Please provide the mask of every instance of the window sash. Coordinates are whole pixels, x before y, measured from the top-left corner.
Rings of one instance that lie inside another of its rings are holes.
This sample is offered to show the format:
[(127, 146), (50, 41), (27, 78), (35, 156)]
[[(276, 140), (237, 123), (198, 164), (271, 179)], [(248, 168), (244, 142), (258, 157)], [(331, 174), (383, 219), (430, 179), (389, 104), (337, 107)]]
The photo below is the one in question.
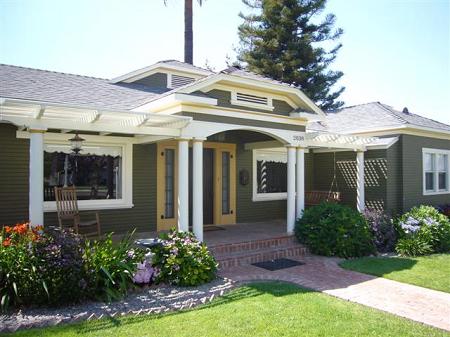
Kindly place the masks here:
[(282, 163), (287, 165), (287, 152), (284, 150), (270, 150), (254, 149), (253, 152), (253, 193), (252, 200), (255, 201), (283, 200), (287, 199), (287, 192), (262, 192), (259, 188), (258, 178), (259, 174), (258, 169), (258, 163), (263, 161), (268, 162)]
[[(90, 153), (95, 152), (90, 149), (95, 149), (116, 150), (121, 152), (121, 164), (118, 173), (120, 176), (118, 180), (120, 185), (116, 188), (116, 193), (121, 197), (118, 199), (104, 199), (78, 200), (78, 206), (81, 211), (116, 209), (133, 208), (133, 178), (132, 174), (133, 170), (133, 143), (128, 137), (115, 137), (113, 136), (103, 137), (95, 135), (82, 135), (86, 140), (82, 147), (89, 150)], [(67, 135), (46, 133), (44, 143), (44, 149), (52, 149), (65, 148), (67, 141)], [(56, 212), (56, 201), (44, 201), (44, 212)], [(94, 151), (98, 154), (114, 154), (97, 151)]]
[(449, 183), (449, 169), (450, 165), (449, 161), (450, 157), (450, 151), (445, 150), (425, 149), (423, 151), (423, 184), (424, 194), (431, 194), (448, 193), (450, 192)]

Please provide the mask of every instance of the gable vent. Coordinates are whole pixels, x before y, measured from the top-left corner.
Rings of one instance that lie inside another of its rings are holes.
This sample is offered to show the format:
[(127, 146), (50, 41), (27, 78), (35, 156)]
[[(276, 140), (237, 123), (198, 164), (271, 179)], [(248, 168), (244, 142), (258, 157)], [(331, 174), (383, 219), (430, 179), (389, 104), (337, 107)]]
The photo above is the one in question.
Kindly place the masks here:
[(195, 81), (195, 79), (191, 77), (184, 76), (172, 74), (168, 74), (168, 87), (171, 88), (177, 88), (193, 82)]
[(250, 103), (264, 105), (268, 105), (268, 98), (266, 97), (258, 96), (247, 94), (237, 92), (236, 95), (236, 99), (237, 101)]

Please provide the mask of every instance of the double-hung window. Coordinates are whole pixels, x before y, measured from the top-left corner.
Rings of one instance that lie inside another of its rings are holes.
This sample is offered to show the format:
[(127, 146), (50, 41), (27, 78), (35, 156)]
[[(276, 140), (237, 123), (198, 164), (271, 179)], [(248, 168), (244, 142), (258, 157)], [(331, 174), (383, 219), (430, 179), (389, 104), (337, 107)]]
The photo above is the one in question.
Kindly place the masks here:
[(287, 195), (287, 155), (286, 151), (274, 150), (253, 150), (253, 201), (276, 200), (286, 199)]
[(423, 191), (424, 195), (450, 193), (450, 177), (449, 173), (450, 161), (450, 150), (428, 149), (423, 149)]

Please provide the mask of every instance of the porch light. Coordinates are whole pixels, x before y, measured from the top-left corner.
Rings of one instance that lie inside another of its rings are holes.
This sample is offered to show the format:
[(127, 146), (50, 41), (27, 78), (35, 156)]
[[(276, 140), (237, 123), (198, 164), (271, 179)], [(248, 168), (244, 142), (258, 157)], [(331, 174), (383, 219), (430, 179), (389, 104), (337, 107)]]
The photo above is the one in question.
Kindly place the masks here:
[(76, 134), (73, 138), (69, 139), (69, 140), (71, 144), (71, 148), (74, 153), (77, 154), (82, 150), (82, 144), (85, 139), (81, 138), (76, 132)]

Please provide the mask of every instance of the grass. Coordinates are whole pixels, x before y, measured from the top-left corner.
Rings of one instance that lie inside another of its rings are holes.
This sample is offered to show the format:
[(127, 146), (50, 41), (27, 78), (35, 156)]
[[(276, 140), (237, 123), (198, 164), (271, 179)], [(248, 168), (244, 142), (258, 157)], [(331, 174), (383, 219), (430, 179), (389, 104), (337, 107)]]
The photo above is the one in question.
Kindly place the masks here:
[(441, 291), (450, 293), (450, 254), (435, 254), (435, 255), (413, 258), (391, 257), (368, 257), (345, 261), (340, 264), (343, 268), (390, 279)]
[(78, 336), (134, 336), (182, 337), (205, 336), (211, 337), (222, 336), (278, 336), (282, 337), (295, 336), (331, 336), (338, 337), (361, 336), (391, 336), (395, 337), (412, 336), (419, 337), (450, 336), (449, 333), (353, 303), (345, 301), (320, 293), (310, 291), (291, 284), (276, 282), (265, 282), (252, 284), (238, 288), (209, 304), (194, 309), (168, 314), (106, 319), (56, 327), (17, 332), (14, 336), (32, 337), (49, 336), (67, 337)]

